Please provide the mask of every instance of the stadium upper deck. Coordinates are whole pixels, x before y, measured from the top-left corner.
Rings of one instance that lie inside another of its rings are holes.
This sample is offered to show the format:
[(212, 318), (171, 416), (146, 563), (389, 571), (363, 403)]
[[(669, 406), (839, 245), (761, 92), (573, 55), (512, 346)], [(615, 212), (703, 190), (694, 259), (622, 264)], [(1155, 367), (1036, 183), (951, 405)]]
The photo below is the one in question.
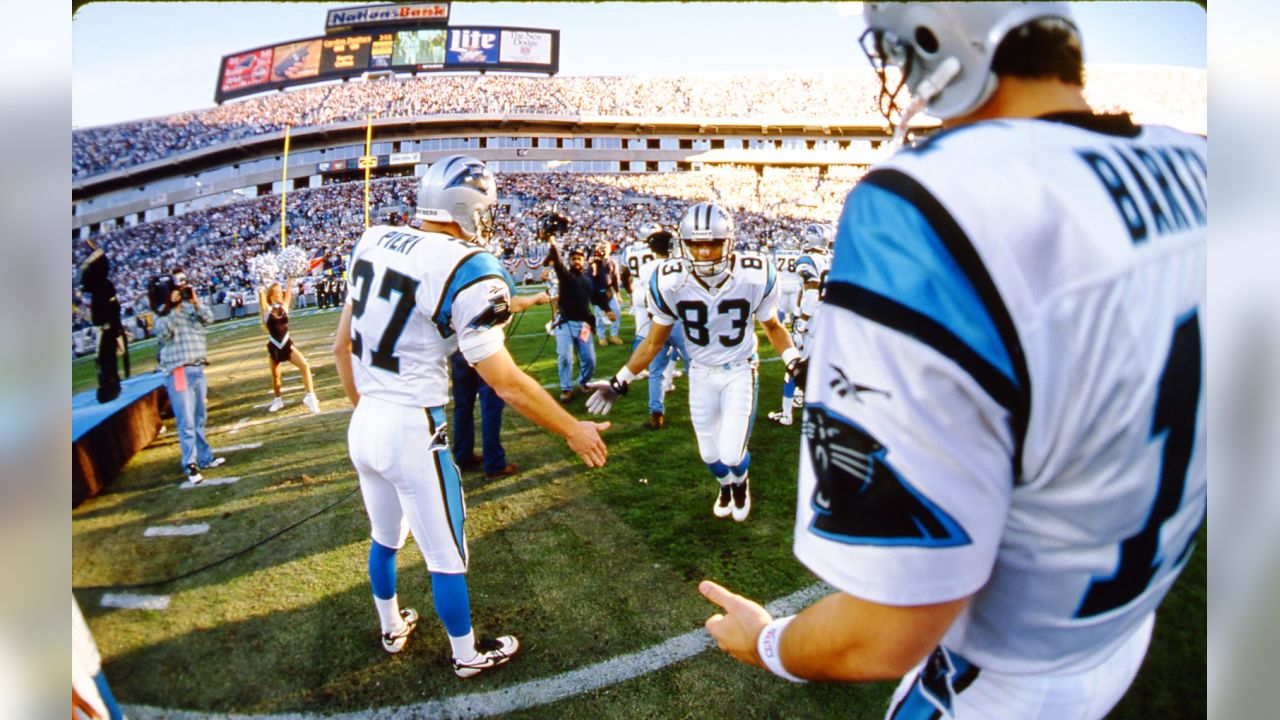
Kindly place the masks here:
[[(528, 115), (585, 118), (651, 118), (676, 120), (739, 119), (765, 124), (781, 120), (874, 128), (880, 124), (877, 108), (878, 85), (872, 73), (864, 71), (793, 74), (637, 76), (619, 77), (532, 77), (497, 75), (437, 75), (315, 86), (253, 98), (212, 108), (73, 132), (73, 180), (78, 181), (244, 139), (281, 133), (286, 124), (299, 128), (365, 121), (366, 117), (411, 119), (425, 116)], [(1089, 68), (1087, 95), (1096, 108), (1132, 111), (1139, 121), (1169, 123), (1194, 132), (1205, 133), (1207, 110), (1207, 74), (1202, 70), (1163, 67), (1094, 65)]]

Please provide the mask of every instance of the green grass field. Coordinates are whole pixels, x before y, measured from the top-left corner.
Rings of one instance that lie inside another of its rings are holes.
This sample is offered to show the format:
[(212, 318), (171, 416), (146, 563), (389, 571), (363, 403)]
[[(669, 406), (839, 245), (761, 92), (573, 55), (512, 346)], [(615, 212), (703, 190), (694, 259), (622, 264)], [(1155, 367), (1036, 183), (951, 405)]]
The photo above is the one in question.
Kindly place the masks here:
[[(799, 427), (779, 428), (762, 416), (778, 404), (783, 370), (778, 362), (762, 363), (759, 415), (751, 442), (753, 507), (748, 523), (716, 520), (709, 511), (717, 489), (699, 459), (688, 417), (685, 379), (668, 398), (668, 428), (648, 431), (643, 385), (613, 409), (608, 467), (587, 471), (559, 439), (543, 434), (513, 411), (506, 412), (504, 444), (523, 472), (494, 482), (477, 473), (465, 475), (473, 616), (478, 632), (519, 634), (523, 650), (507, 667), (463, 683), (447, 668), (448, 642), (432, 610), (427, 573), (412, 539), (399, 556), (399, 596), (423, 615), (418, 631), (400, 656), (383, 653), (366, 573), (368, 524), (346, 453), (345, 433), (349, 415), (328, 351), (338, 315), (328, 312), (293, 319), (291, 336), (311, 361), (323, 415), (307, 413), (297, 373), (285, 374), (286, 410), (268, 415), (270, 392), (264, 333), (254, 324), (232, 329), (216, 326), (210, 337), (209, 439), (215, 448), (261, 441), (262, 448), (227, 453), (228, 463), (206, 477), (241, 477), (237, 483), (183, 490), (173, 426), (132, 460), (114, 484), (73, 511), (73, 587), (116, 586), (168, 578), (231, 555), (326, 507), (332, 507), (263, 545), (192, 577), (132, 592), (171, 596), (166, 611), (106, 609), (99, 605), (105, 590), (81, 589), (76, 594), (103, 655), (105, 672), (122, 704), (225, 713), (350, 712), (507, 688), (647, 649), (700, 627), (713, 608), (695, 590), (706, 577), (766, 602), (817, 582), (790, 554)], [(794, 686), (710, 650), (640, 677), (513, 714), (528, 718), (881, 717), (893, 684)], [(1136, 683), (1112, 718), (1205, 716), (1205, 534), (1158, 617), (1155, 638)], [(545, 306), (528, 311), (507, 342), (516, 358), (541, 383), (556, 381), (554, 340), (544, 342)], [(144, 538), (147, 526), (210, 523), (208, 535)], [(629, 346), (598, 348), (598, 376), (606, 377), (625, 359)], [(73, 363), (73, 387), (79, 392), (95, 383), (89, 358)], [(154, 368), (153, 346), (141, 345), (133, 354), (135, 372)], [(586, 417), (581, 396), (570, 410)], [(774, 355), (761, 337), (762, 359)]]

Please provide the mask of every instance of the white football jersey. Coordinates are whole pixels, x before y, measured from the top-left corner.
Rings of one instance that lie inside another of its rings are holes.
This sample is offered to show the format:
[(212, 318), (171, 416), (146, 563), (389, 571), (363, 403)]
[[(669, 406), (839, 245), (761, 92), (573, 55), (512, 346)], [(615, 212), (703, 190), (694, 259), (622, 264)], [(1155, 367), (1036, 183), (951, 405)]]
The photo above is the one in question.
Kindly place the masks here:
[(440, 233), (429, 233), (406, 227), (375, 226), (366, 230), (352, 251), (348, 301), (352, 307), (352, 350), (355, 381), (359, 393), (410, 407), (441, 407), (449, 401), (448, 358), (458, 348), (471, 363), (484, 359), (502, 347), (514, 284), (499, 259), (475, 245)]
[(771, 254), (777, 271), (779, 284), (784, 291), (801, 286), (802, 281), (797, 271), (797, 262), (801, 255), (800, 251), (792, 248), (777, 248)]
[(633, 286), (636, 290), (633, 300), (632, 310), (635, 321), (635, 334), (638, 338), (647, 336), (649, 327), (652, 321), (648, 299), (648, 290), (651, 279), (655, 271), (667, 259), (654, 257), (641, 264), (637, 273), (633, 273)]
[(1205, 139), (1162, 127), (1136, 127), (1123, 118), (1066, 113), (1055, 119), (986, 121), (939, 133), (920, 147), (900, 152), (865, 176), (845, 201), (823, 308), (816, 321), (803, 434), (795, 554), (818, 575), (849, 594), (889, 605), (927, 604), (974, 596), (942, 643), (982, 669), (1022, 675), (1079, 673), (1099, 665), (1143, 624), (1163, 598), (1190, 555), (1206, 509), (1205, 420), (1201, 346), (1206, 283), (1207, 148)]
[[(657, 259), (656, 255), (649, 247), (647, 243), (641, 242), (632, 242), (625, 246), (621, 253), (621, 265), (626, 266), (634, 277), (638, 276), (643, 265)], [(632, 286), (637, 288), (637, 295), (643, 294), (641, 285), (636, 284)]]
[(685, 260), (668, 260), (658, 265), (650, 277), (648, 305), (654, 322), (667, 326), (681, 320), (691, 363), (716, 366), (747, 361), (755, 356), (758, 344), (755, 332), (755, 318), (772, 318), (776, 312), (779, 293), (774, 265), (758, 255), (731, 255), (727, 277), (717, 286), (710, 286), (692, 271), (691, 267)]

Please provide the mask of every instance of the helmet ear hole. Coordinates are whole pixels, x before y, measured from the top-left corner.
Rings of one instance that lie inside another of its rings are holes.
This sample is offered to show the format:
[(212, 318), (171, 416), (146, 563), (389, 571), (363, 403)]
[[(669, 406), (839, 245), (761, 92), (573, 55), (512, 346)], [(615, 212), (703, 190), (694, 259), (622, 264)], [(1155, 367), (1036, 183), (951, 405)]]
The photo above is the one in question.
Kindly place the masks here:
[(940, 46), (936, 36), (928, 27), (920, 26), (915, 29), (914, 37), (917, 48), (923, 53), (931, 55), (937, 52)]

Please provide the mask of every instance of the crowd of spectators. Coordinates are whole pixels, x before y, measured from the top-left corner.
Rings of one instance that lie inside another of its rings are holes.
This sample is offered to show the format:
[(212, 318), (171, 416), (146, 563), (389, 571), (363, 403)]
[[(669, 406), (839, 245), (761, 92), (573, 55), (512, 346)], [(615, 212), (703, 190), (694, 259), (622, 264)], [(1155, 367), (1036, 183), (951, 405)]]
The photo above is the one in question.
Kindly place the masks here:
[[(814, 169), (768, 170), (761, 176), (753, 168), (727, 167), (694, 172), (641, 175), (550, 173), (499, 173), (499, 199), (493, 250), (506, 259), (519, 280), (537, 280), (528, 273), (545, 258), (546, 246), (536, 241), (536, 218), (554, 208), (573, 219), (561, 245), (589, 247), (604, 240), (617, 249), (629, 241), (640, 224), (653, 220), (674, 229), (684, 209), (693, 202), (714, 198), (736, 215), (740, 240), (772, 243), (794, 239), (808, 222), (835, 220), (843, 197), (857, 180), (857, 173), (846, 171), (820, 179)], [(256, 279), (250, 276), (248, 258), (280, 249), (280, 199), (276, 196), (265, 196), (149, 222), (95, 236), (92, 243), (106, 251), (112, 260), (113, 277), (126, 320), (146, 311), (146, 285), (150, 278), (181, 265), (198, 293), (217, 304), (236, 292), (253, 299)], [(290, 192), (287, 197), (286, 242), (313, 255), (321, 251), (345, 255), (364, 230), (364, 185), (358, 181)], [(371, 184), (372, 215), (401, 223), (412, 212), (416, 190), (416, 178), (379, 179)], [(73, 269), (93, 250), (87, 242), (73, 245)], [(73, 316), (73, 330), (80, 331), (89, 323), (82, 313)], [(73, 278), (72, 303), (78, 309), (85, 305)]]
[[(281, 131), (287, 125), (306, 127), (383, 117), (485, 113), (728, 118), (856, 118), (875, 121), (879, 83), (870, 71), (816, 73), (591, 77), (536, 77), (505, 75), (433, 75), (310, 86), (227, 103), (214, 108), (107, 126), (79, 129), (73, 132), (73, 178), (80, 179), (244, 138)], [(1091, 66), (1085, 93), (1096, 108), (1131, 110), (1149, 119), (1206, 117), (1207, 81), (1204, 70), (1135, 66)]]

